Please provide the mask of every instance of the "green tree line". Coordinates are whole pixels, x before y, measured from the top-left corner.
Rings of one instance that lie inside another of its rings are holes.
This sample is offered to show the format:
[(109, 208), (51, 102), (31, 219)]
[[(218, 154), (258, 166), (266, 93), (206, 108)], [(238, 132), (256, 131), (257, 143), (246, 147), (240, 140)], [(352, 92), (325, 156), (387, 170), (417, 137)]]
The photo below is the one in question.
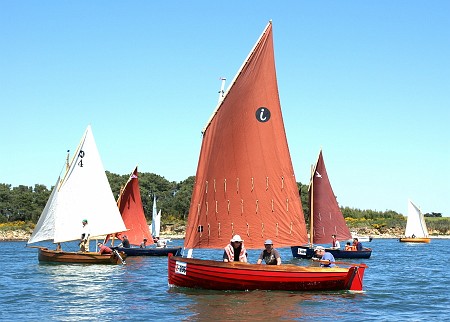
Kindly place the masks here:
[[(157, 202), (157, 208), (162, 210), (162, 219), (163, 223), (179, 221), (185, 221), (189, 211), (190, 201), (195, 177), (191, 176), (180, 182), (170, 181), (159, 175), (152, 173), (140, 173), (139, 177), (141, 197), (147, 219), (151, 219), (153, 203), (153, 198), (156, 194)], [(22, 185), (13, 188), (10, 184), (0, 183), (0, 223), (19, 221), (36, 223), (49, 197), (53, 187), (48, 188), (44, 185), (37, 183), (34, 187)], [(404, 227), (406, 222), (404, 215), (391, 210), (383, 211), (364, 210), (347, 207), (341, 207), (342, 212), (350, 227), (360, 227), (367, 226), (376, 228), (391, 227)], [(127, 181), (130, 176), (116, 174), (106, 171), (107, 177), (116, 200), (119, 195), (120, 190)], [(310, 211), (309, 207), (308, 186), (297, 182), (307, 225), (309, 223)], [(433, 213), (428, 217), (441, 217), (440, 213)], [(439, 221), (439, 226), (446, 225)]]

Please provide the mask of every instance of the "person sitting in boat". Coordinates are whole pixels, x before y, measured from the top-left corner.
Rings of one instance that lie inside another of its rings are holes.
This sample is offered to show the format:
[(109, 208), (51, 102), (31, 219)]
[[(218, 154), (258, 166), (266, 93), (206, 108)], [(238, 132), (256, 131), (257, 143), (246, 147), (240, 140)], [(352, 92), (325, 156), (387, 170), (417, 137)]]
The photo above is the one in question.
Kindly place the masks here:
[(85, 252), (89, 252), (89, 242), (90, 232), (87, 219), (83, 219), (82, 222), (83, 228), (82, 226), (82, 231), (80, 243), (79, 242), (80, 251)]
[(156, 243), (157, 246), (155, 247), (160, 248), (166, 248), (167, 246), (166, 240), (158, 238), (158, 241)]
[(102, 256), (103, 254), (108, 255), (113, 253), (112, 250), (112, 249), (105, 245), (100, 242), (99, 241), (97, 245), (99, 249), (98, 253), (99, 252)]
[(243, 262), (247, 262), (247, 253), (243, 243), (243, 241), (239, 235), (234, 235), (229, 244), (224, 248), (223, 259), (224, 262), (232, 262), (236, 261)]
[(268, 265), (281, 265), (281, 257), (278, 251), (277, 250), (273, 248), (273, 244), (272, 240), (268, 239), (264, 243), (265, 248), (261, 253), (257, 261), (257, 264), (261, 264), (261, 263), (264, 258), (265, 263)]
[(337, 237), (334, 233), (332, 236), (332, 245), (331, 249), (340, 249), (340, 244), (338, 240), (337, 241)]
[(126, 235), (124, 235), (122, 239), (122, 243), (121, 244), (120, 243), (118, 247), (129, 248), (130, 248), (130, 243)]
[(351, 246), (354, 246), (356, 251), (362, 251), (363, 247), (362, 243), (358, 241), (358, 238), (354, 238), (353, 241), (353, 245)]
[(347, 242), (345, 246), (345, 251), (349, 251), (356, 250), (356, 246), (354, 249), (350, 242)]
[(335, 263), (335, 259), (334, 257), (331, 253), (327, 252), (325, 252), (325, 248), (321, 246), (317, 246), (314, 250), (317, 257), (320, 258), (320, 262), (321, 262), (320, 266), (323, 267), (333, 267), (335, 266), (334, 261)]
[(140, 245), (140, 248), (146, 248), (147, 238), (144, 238)]

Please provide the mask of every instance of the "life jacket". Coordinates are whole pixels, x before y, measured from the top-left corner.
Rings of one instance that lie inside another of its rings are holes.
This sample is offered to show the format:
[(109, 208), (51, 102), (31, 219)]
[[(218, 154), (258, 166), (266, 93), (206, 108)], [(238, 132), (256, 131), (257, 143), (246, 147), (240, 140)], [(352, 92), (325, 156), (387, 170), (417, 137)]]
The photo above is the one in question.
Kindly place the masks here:
[[(224, 249), (228, 257), (229, 262), (233, 262), (234, 260), (234, 249), (232, 245), (230, 244), (228, 244)], [(239, 261), (242, 262), (247, 262), (246, 250), (243, 244), (241, 244), (241, 250), (239, 256)]]

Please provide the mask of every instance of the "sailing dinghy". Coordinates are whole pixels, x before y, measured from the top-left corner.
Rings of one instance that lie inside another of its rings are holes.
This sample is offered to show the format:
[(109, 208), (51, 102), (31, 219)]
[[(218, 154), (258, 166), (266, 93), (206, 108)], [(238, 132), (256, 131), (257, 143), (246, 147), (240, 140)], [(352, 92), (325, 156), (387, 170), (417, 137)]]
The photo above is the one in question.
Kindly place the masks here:
[[(113, 196), (90, 126), (88, 126), (70, 163), (66, 166), (66, 171), (62, 179), (58, 178), (49, 199), (27, 244), (31, 244), (43, 241), (52, 241), (56, 244), (73, 241), (80, 240), (82, 231), (82, 220), (87, 218), (90, 231), (91, 239), (109, 234), (120, 232), (126, 229)], [(106, 264), (114, 264), (123, 263), (124, 254), (120, 254), (116, 251), (107, 255), (94, 252), (71, 252), (60, 250), (58, 246), (56, 250), (51, 250), (45, 247), (38, 246), (38, 259), (42, 262), (71, 263)]]
[(418, 207), (410, 200), (408, 202), (408, 215), (406, 227), (405, 232), (405, 236), (399, 239), (400, 242), (421, 243), (429, 243), (431, 239), (429, 238), (428, 234), (428, 230), (426, 225), (424, 216)]
[(157, 247), (167, 247), (167, 243), (172, 241), (170, 239), (162, 238), (160, 237), (161, 223), (161, 208), (158, 212), (157, 209), (156, 199), (156, 195), (155, 193), (154, 197), (152, 213), (152, 219), (151, 228), (153, 240), (157, 245)]
[(262, 249), (265, 239), (271, 239), (278, 248), (307, 242), (307, 234), (299, 195), (285, 133), (278, 93), (273, 49), (272, 26), (270, 21), (223, 97), (203, 131), (203, 138), (187, 224), (184, 247), (189, 250), (188, 257), (168, 256), (168, 281), (170, 286), (222, 290), (286, 290), (301, 291), (324, 290), (348, 290), (361, 291), (363, 287), (363, 277), (366, 265), (362, 264), (336, 268), (304, 267), (290, 264), (276, 265), (261, 265), (237, 262), (226, 263), (219, 261), (191, 258), (191, 250), (195, 248), (212, 248), (219, 249), (221, 259), (223, 247), (228, 244), (234, 233), (244, 237), (246, 249)]
[[(117, 201), (117, 205), (121, 214), (127, 230), (125, 233), (117, 235), (120, 240), (125, 234), (133, 247), (128, 248), (122, 247), (112, 247), (112, 248), (124, 253), (128, 256), (167, 256), (169, 253), (175, 255), (181, 254), (181, 247), (155, 247), (146, 219), (141, 198), (137, 166), (130, 176), (126, 184), (122, 190)], [(145, 237), (148, 245), (144, 248), (139, 247)]]
[[(343, 215), (338, 204), (330, 183), (323, 157), (322, 150), (320, 150), (317, 161), (311, 173), (311, 177), (309, 189), (310, 211), (312, 215), (310, 218), (310, 238), (309, 245), (297, 246), (292, 246), (291, 249), (293, 256), (299, 258), (311, 258), (315, 256), (314, 249), (314, 244), (325, 244), (330, 243), (332, 235), (336, 235), (337, 240), (345, 241), (351, 238), (351, 232), (347, 226)], [(341, 245), (341, 249), (327, 248), (326, 251), (332, 253), (335, 258), (370, 258), (372, 251), (370, 248), (364, 248), (359, 251), (342, 249), (343, 245)]]

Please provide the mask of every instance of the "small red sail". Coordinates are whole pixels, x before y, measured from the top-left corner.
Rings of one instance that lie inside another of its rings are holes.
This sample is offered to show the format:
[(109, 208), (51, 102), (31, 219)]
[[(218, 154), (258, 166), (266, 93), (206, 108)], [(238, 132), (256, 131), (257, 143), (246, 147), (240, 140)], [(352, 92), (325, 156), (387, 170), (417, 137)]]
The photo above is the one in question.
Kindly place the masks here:
[(351, 239), (351, 235), (332, 189), (323, 159), (322, 150), (321, 150), (314, 170), (313, 177), (312, 195), (313, 205), (313, 243), (318, 244), (322, 244), (331, 243), (332, 239), (331, 235), (335, 234), (338, 240), (346, 240)]
[(273, 49), (272, 26), (270, 22), (239, 72), (204, 130), (202, 144), (190, 208), (185, 241), (185, 248), (223, 248), (236, 233), (242, 237), (247, 248), (262, 248), (265, 239), (273, 239), (275, 247), (280, 247), (306, 243), (307, 235), (300, 198), (288, 147), (279, 100)]
[(136, 167), (125, 186), (122, 190), (117, 202), (123, 220), (127, 229), (128, 230), (119, 236), (120, 240), (125, 234), (132, 245), (140, 245), (145, 237), (147, 240), (147, 245), (153, 244), (153, 240), (145, 217), (140, 192), (137, 167)]

